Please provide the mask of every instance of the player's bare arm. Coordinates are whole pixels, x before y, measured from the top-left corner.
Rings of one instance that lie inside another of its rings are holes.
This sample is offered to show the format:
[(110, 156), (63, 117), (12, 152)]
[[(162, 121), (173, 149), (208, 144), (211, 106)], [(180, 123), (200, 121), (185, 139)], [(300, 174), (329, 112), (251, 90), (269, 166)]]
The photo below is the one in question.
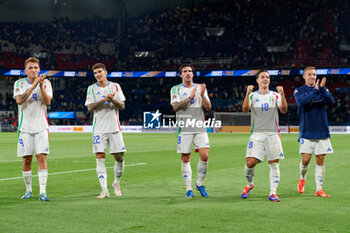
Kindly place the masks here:
[(281, 96), (281, 104), (279, 108), (279, 109), (283, 114), (287, 113), (288, 109), (287, 101), (286, 100), (283, 87), (281, 86), (277, 86), (276, 89)]
[(246, 113), (249, 111), (249, 97), (252, 92), (254, 89), (254, 85), (249, 85), (247, 86), (247, 90), (242, 106), (242, 110), (245, 114)]
[(46, 74), (41, 74), (38, 79), (39, 81), (39, 85), (41, 92), (43, 100), (43, 103), (47, 106), (49, 106), (51, 103), (51, 99), (52, 99), (46, 92), (43, 86), (43, 83), (46, 77)]
[(29, 89), (25, 91), (22, 95), (18, 95), (14, 98), (16, 98), (16, 102), (18, 105), (22, 105), (28, 98), (34, 89), (35, 89), (39, 82), (39, 78), (36, 78), (33, 83), (29, 88)]
[(179, 111), (180, 110), (185, 110), (190, 106), (190, 102), (195, 96), (197, 88), (197, 84), (194, 89), (193, 87), (192, 93), (191, 91), (191, 96), (182, 101), (173, 103), (172, 105), (175, 112)]
[(125, 108), (125, 102), (123, 101), (119, 101), (115, 99), (114, 100), (115, 93), (111, 93), (113, 94), (110, 94), (106, 96), (113, 105), (115, 109), (117, 109), (124, 110)]
[(204, 95), (204, 94), (206, 90), (206, 84), (202, 83), (204, 84), (201, 84), (201, 89), (200, 94), (202, 98), (203, 105), (206, 111), (210, 111), (211, 109), (211, 103)]
[(105, 104), (103, 103), (110, 100), (106, 97), (97, 102), (93, 103), (87, 105), (88, 111), (92, 111), (96, 110), (100, 108)]

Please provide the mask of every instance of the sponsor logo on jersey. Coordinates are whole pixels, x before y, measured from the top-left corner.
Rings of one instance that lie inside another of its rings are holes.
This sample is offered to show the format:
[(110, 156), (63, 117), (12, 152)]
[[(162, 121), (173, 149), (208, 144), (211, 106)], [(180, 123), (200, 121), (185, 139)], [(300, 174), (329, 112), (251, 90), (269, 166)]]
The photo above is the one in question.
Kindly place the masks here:
[(330, 148), (328, 148), (327, 151), (328, 152), (332, 151), (332, 149)]
[(260, 100), (258, 99), (256, 99), (255, 102), (260, 102)]
[(183, 96), (189, 95), (186, 93), (187, 92), (183, 93)]
[(101, 94), (99, 91), (95, 94), (97, 95)]

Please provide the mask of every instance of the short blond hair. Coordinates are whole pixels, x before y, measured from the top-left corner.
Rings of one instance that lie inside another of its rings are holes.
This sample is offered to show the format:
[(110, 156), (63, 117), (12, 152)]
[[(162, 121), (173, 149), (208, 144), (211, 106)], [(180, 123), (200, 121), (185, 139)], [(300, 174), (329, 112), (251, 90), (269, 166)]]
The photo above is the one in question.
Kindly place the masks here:
[(304, 73), (308, 70), (316, 70), (316, 67), (310, 66), (309, 66), (304, 69)]
[(26, 68), (26, 66), (29, 62), (36, 63), (40, 66), (40, 63), (38, 58), (32, 57), (28, 57), (30, 58), (26, 59), (24, 64), (25, 66)]

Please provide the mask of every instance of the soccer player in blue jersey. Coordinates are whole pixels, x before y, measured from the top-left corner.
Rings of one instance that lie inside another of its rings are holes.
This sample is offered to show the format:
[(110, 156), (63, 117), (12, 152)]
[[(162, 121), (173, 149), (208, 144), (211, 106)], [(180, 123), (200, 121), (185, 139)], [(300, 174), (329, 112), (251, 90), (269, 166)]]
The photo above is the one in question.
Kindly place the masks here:
[(304, 70), (303, 77), (305, 80), (305, 84), (295, 90), (294, 95), (298, 107), (299, 125), (299, 131), (300, 153), (302, 156), (302, 160), (300, 163), (300, 179), (298, 185), (298, 192), (303, 194), (305, 184), (306, 174), (309, 168), (309, 164), (312, 154), (315, 153), (316, 163), (315, 173), (316, 183), (316, 196), (325, 197), (331, 197), (325, 193), (322, 188), (325, 172), (325, 167), (324, 162), (326, 154), (333, 153), (333, 149), (331, 144), (326, 109), (326, 105), (333, 105), (334, 100), (329, 90), (325, 87), (326, 81), (325, 76), (321, 81), (317, 79), (315, 67), (306, 67)]

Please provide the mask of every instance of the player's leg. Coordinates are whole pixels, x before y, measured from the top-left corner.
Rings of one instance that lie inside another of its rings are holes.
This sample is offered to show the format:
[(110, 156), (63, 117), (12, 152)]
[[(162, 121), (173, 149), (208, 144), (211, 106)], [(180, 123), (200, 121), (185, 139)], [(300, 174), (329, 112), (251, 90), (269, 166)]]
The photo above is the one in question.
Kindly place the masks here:
[(316, 155), (316, 162), (315, 173), (316, 187), (316, 191), (315, 195), (317, 196), (324, 197), (330, 197), (330, 195), (327, 195), (322, 188), (324, 180), (325, 172), (324, 160), (325, 154), (320, 154), (322, 155)]
[(39, 182), (40, 190), (39, 200), (44, 201), (50, 201), (46, 194), (46, 187), (47, 183), (48, 173), (47, 163), (46, 154), (37, 154), (36, 156), (38, 164), (38, 178)]
[(204, 181), (207, 173), (208, 164), (209, 148), (198, 148), (200, 158), (198, 162), (197, 169), (197, 174), (198, 174), (196, 183), (196, 187), (197, 189), (200, 193), (202, 197), (209, 197), (204, 185)]
[(284, 155), (281, 142), (280, 135), (276, 133), (276, 134), (267, 136), (265, 142), (266, 153), (270, 170), (270, 174), (269, 178), (270, 182), (270, 192), (268, 198), (268, 200), (275, 202), (279, 202), (280, 200), (277, 195), (277, 189), (280, 182), (280, 174), (279, 161), (284, 159)]
[(32, 159), (33, 155), (23, 156), (22, 168), (22, 172), (24, 180), (25, 186), (26, 186), (26, 190), (25, 194), (20, 198), (24, 199), (27, 199), (32, 197), (32, 171), (31, 167)]
[(330, 154), (333, 153), (333, 149), (329, 138), (324, 138), (326, 139), (321, 139), (317, 141), (315, 148), (316, 162), (315, 172), (316, 186), (316, 191), (315, 195), (317, 196), (324, 197), (330, 197), (330, 195), (327, 195), (324, 191), (322, 187), (323, 185), (325, 174), (325, 158), (326, 154)]
[(210, 145), (209, 144), (208, 134), (206, 133), (199, 133), (194, 136), (194, 144), (197, 149), (198, 147), (199, 157), (200, 157), (197, 166), (197, 175), (196, 187), (199, 191), (202, 197), (209, 197), (208, 193), (207, 193), (204, 185), (204, 181), (206, 176), (208, 167), (209, 149)]
[(109, 197), (109, 194), (107, 186), (107, 172), (105, 164), (105, 152), (108, 144), (106, 135), (104, 134), (94, 134), (93, 137), (93, 151), (96, 155), (96, 169), (97, 177), (99, 181), (102, 191), (100, 195), (96, 198), (101, 199)]
[(31, 166), (32, 162), (32, 155), (34, 151), (33, 144), (33, 137), (30, 136), (30, 134), (19, 132), (18, 135), (17, 156), (22, 158), (22, 172), (26, 189), (26, 190), (25, 194), (20, 198), (24, 199), (28, 199), (32, 197), (32, 170)]
[(255, 167), (258, 162), (264, 160), (265, 153), (264, 144), (264, 139), (263, 135), (257, 133), (253, 133), (250, 137), (250, 139), (247, 145), (246, 152), (246, 163), (244, 167), (244, 174), (247, 181), (247, 185), (244, 188), (240, 196), (244, 199), (246, 199), (249, 195), (251, 191), (254, 187), (254, 183)]
[(276, 193), (278, 185), (280, 181), (280, 176), (279, 161), (277, 158), (276, 160), (272, 160), (267, 163), (269, 163), (270, 171), (270, 177), (269, 175), (270, 183), (270, 193), (268, 199), (268, 200), (276, 202), (278, 202), (281, 200), (277, 197)]
[(182, 168), (181, 166), (183, 180), (185, 185), (186, 191), (186, 198), (192, 198), (194, 195), (192, 189), (192, 171), (190, 163), (191, 157), (191, 153), (183, 153), (181, 154)]
[(115, 159), (114, 174), (115, 178), (113, 183), (112, 186), (114, 188), (114, 192), (116, 196), (121, 196), (122, 194), (120, 184), (120, 180), (123, 174), (124, 170), (124, 152), (119, 152), (121, 153), (113, 153), (113, 155)]
[(193, 139), (193, 135), (191, 134), (181, 134), (178, 136), (177, 145), (177, 153), (181, 153), (181, 168), (182, 176), (185, 186), (186, 190), (186, 194), (185, 197), (188, 198), (192, 198), (194, 195), (192, 189), (192, 171), (190, 163), (191, 157), (191, 152)]
[(244, 188), (241, 194), (242, 199), (246, 199), (249, 195), (249, 194), (254, 187), (254, 183), (253, 181), (255, 173), (255, 168), (256, 164), (260, 161), (257, 158), (253, 157), (247, 157), (246, 159), (246, 163), (244, 167), (244, 173), (247, 180), (247, 184)]
[(38, 177), (40, 189), (39, 196), (39, 200), (44, 201), (50, 201), (46, 194), (46, 188), (48, 176), (47, 155), (48, 153), (49, 155), (49, 136), (48, 131), (41, 131), (41, 132), (34, 134), (34, 142), (36, 158), (38, 163)]
[(315, 143), (312, 141), (307, 139), (301, 138), (300, 141), (300, 154), (302, 155), (302, 159), (299, 166), (300, 168), (300, 178), (298, 184), (298, 191), (299, 193), (303, 193), (305, 188), (306, 176), (307, 172), (309, 168), (309, 163), (311, 159), (312, 154), (314, 151), (315, 147)]
[(124, 152), (126, 151), (123, 139), (122, 134), (121, 132), (117, 132), (109, 134), (109, 147), (110, 153), (114, 156), (115, 160), (114, 171), (114, 181), (112, 185), (114, 192), (116, 196), (121, 196), (122, 194), (120, 184), (120, 180), (123, 174), (124, 170)]

